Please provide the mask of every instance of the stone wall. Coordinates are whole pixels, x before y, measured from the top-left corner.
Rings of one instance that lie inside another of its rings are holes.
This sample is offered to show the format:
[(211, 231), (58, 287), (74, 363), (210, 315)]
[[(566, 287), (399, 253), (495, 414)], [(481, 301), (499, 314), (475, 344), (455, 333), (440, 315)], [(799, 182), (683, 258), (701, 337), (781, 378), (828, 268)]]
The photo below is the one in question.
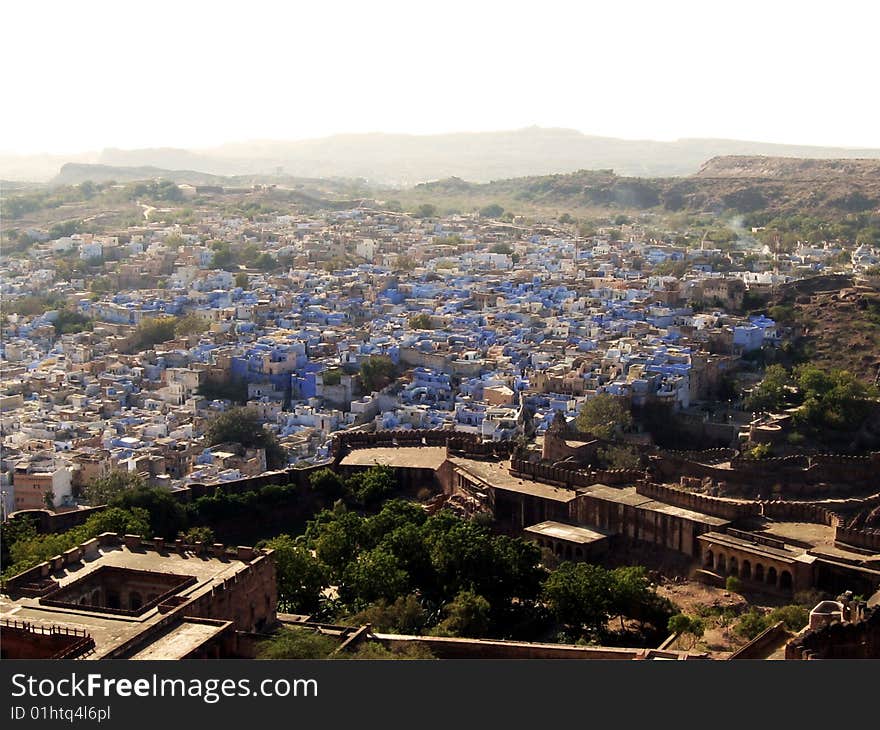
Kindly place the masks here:
[(479, 435), (446, 429), (411, 429), (403, 430), (366, 432), (353, 430), (340, 432), (333, 435), (331, 449), (331, 453), (336, 464), (350, 449), (390, 446), (446, 446), (449, 450), (469, 455), (505, 457), (510, 455), (513, 445), (510, 441), (483, 441)]
[(632, 660), (637, 658), (642, 650), (629, 648), (603, 647), (590, 647), (560, 644), (547, 644), (452, 637), (413, 636), (384, 634), (374, 634), (375, 639), (388, 648), (417, 644), (429, 648), (434, 655), (442, 659), (559, 659)]
[(510, 472), (516, 476), (566, 487), (571, 489), (590, 486), (596, 484), (603, 484), (611, 486), (630, 485), (644, 478), (644, 472), (630, 469), (607, 470), (580, 468), (574, 463), (569, 467), (564, 464), (551, 465), (540, 463), (535, 463), (522, 459), (512, 458)]
[(852, 623), (835, 622), (817, 629), (805, 631), (786, 645), (785, 660), (846, 659), (873, 659), (880, 656), (880, 610), (876, 609), (864, 620)]
[(745, 645), (731, 654), (727, 660), (761, 659), (765, 657), (768, 649), (774, 646), (787, 632), (784, 622), (780, 621), (766, 629)]
[[(171, 490), (171, 495), (180, 502), (187, 503), (199, 498), (215, 496), (220, 493), (239, 494), (258, 490), (269, 485), (288, 485), (292, 484), (302, 487), (309, 486), (309, 476), (315, 471), (332, 465), (328, 463), (299, 468), (290, 468), (277, 471), (265, 472), (259, 475), (212, 484), (193, 483), (183, 487)], [(21, 510), (10, 514), (8, 520), (33, 519), (38, 533), (62, 532), (85, 523), (91, 515), (106, 509), (106, 504), (66, 512), (56, 513), (45, 510)]]
[(185, 615), (232, 621), (238, 631), (256, 631), (272, 625), (276, 622), (277, 596), (276, 571), (271, 549), (258, 555), (240, 570), (220, 583), (213, 585), (210, 591), (192, 601), (186, 605)]
[(816, 503), (778, 500), (760, 502), (764, 516), (778, 521), (803, 522), (822, 524), (835, 527), (839, 521), (839, 517), (834, 511)]
[(643, 481), (636, 486), (637, 493), (664, 503), (733, 521), (734, 520), (760, 514), (760, 507), (758, 503), (744, 502), (737, 502), (686, 491), (660, 484)]
[(238, 630), (251, 630), (255, 627), (274, 623), (277, 603), (277, 591), (274, 562), (271, 550), (256, 550), (250, 547), (228, 547), (221, 544), (209, 545), (204, 543), (188, 544), (182, 539), (167, 543), (161, 538), (147, 539), (134, 535), (121, 536), (115, 533), (103, 533), (88, 541), (4, 581), (3, 590), (6, 594), (38, 596), (47, 594), (57, 588), (57, 582), (51, 579), (52, 573), (67, 566), (74, 566), (85, 558), (97, 559), (99, 547), (116, 547), (124, 544), (128, 549), (156, 551), (158, 560), (165, 551), (173, 550), (181, 554), (240, 561), (244, 564), (241, 569), (221, 583), (214, 585), (208, 593), (200, 596), (187, 609), (187, 615), (232, 620)]
[(880, 530), (872, 529), (864, 529), (848, 528), (838, 525), (835, 531), (835, 540), (845, 544), (870, 550), (874, 552), (880, 552)]
[(89, 507), (58, 513), (43, 509), (21, 510), (10, 513), (7, 518), (11, 521), (27, 519), (32, 520), (38, 533), (63, 532), (83, 524), (92, 515), (106, 509), (105, 505)]
[(719, 458), (725, 453), (733, 451), (720, 449), (700, 452), (661, 451), (650, 455), (650, 467), (655, 476), (664, 481), (677, 481), (683, 476), (723, 482), (729, 494), (753, 499), (760, 494), (767, 496), (777, 489), (790, 496), (824, 498), (843, 497), (869, 489), (874, 485), (876, 475), (880, 469), (880, 451), (864, 456), (826, 454), (814, 455), (798, 455), (757, 460), (736, 454), (729, 459), (729, 468), (718, 466)]

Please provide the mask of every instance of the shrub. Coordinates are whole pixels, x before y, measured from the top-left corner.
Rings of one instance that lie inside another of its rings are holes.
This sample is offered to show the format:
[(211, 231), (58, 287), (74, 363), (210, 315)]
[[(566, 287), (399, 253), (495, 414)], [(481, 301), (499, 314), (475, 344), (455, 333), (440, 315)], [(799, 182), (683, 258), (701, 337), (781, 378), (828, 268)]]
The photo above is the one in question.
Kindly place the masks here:
[(258, 659), (326, 659), (339, 647), (336, 639), (305, 628), (283, 628), (272, 637), (257, 644), (256, 655)]
[(736, 593), (742, 593), (742, 581), (736, 576), (732, 575), (726, 578), (726, 589), (731, 592)]

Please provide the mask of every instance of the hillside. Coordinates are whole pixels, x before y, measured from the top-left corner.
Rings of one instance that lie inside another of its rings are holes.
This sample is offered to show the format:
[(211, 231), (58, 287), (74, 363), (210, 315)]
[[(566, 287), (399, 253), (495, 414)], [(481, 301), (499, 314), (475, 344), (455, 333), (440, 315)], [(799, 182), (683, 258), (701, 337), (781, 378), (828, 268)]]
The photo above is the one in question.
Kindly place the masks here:
[(756, 156), (732, 156), (713, 157), (702, 165), (695, 176), (701, 178), (739, 178), (784, 180), (788, 181), (823, 180), (833, 178), (845, 178), (849, 180), (880, 180), (880, 159), (823, 159)]
[(302, 200), (312, 206), (339, 208), (349, 201), (372, 199), (384, 203), (396, 200), (407, 211), (424, 204), (434, 204), (440, 212), (451, 210), (470, 211), (495, 203), (512, 212), (594, 214), (609, 210), (648, 210), (746, 214), (760, 213), (770, 218), (783, 215), (814, 216), (826, 221), (839, 221), (854, 213), (876, 218), (880, 210), (880, 160), (821, 160), (736, 156), (710, 159), (691, 177), (644, 178), (619, 176), (609, 169), (581, 170), (570, 173), (501, 179), (486, 183), (470, 182), (457, 176), (397, 189), (371, 184), (361, 179), (295, 177), (286, 175), (253, 175), (219, 176), (188, 170), (175, 170), (151, 167), (123, 167), (74, 163), (65, 165), (50, 186), (73, 185), (89, 180), (96, 182), (116, 181), (122, 183), (137, 180), (162, 178), (179, 183), (249, 189), (252, 185), (268, 185), (282, 192), (308, 197)]
[(560, 208), (611, 207), (644, 209), (659, 207), (671, 212), (680, 210), (747, 213), (762, 211), (774, 214), (820, 214), (832, 217), (880, 209), (880, 160), (822, 160), (735, 156), (714, 158), (705, 163), (695, 176), (675, 178), (642, 178), (618, 176), (610, 170), (589, 171), (501, 180), (483, 184), (471, 183), (455, 178), (420, 184), (403, 196), (409, 201), (455, 200), (469, 197), (479, 201), (506, 200)]
[(189, 170), (173, 170), (152, 166), (133, 167), (83, 163), (65, 163), (58, 174), (49, 181), (51, 186), (76, 185), (89, 180), (96, 183), (113, 181), (126, 182), (160, 178), (171, 180), (175, 182), (203, 185), (220, 185), (227, 181), (225, 177)]
[(781, 305), (775, 310), (777, 314), (789, 311), (784, 324), (795, 327), (794, 353), (825, 369), (839, 368), (848, 370), (864, 383), (874, 383), (880, 374), (880, 290), (863, 279), (856, 281), (847, 276), (818, 276), (782, 286), (772, 299), (771, 305)]
[(428, 180), (455, 177), (481, 182), (508, 178), (573, 172), (582, 169), (610, 169), (623, 176), (666, 177), (693, 175), (709, 157), (732, 155), (825, 158), (880, 158), (880, 150), (798, 146), (722, 139), (682, 139), (674, 141), (630, 140), (588, 135), (575, 130), (532, 127), (508, 131), (427, 135), (386, 134), (380, 133), (337, 135), (310, 140), (241, 142), (200, 150), (165, 148), (125, 150), (107, 149), (70, 158), (41, 156), (0, 156), (0, 178), (46, 181), (65, 162), (85, 162), (124, 167), (155, 167), (173, 170), (190, 170), (213, 175), (288, 175), (300, 177), (331, 177), (364, 178), (381, 185), (409, 186)]

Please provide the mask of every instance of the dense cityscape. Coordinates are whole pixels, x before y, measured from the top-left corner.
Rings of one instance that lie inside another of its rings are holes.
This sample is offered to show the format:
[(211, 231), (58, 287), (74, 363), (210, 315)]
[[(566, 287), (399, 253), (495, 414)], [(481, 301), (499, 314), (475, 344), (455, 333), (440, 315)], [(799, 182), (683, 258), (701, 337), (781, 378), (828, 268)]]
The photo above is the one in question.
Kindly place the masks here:
[[(826, 627), (842, 627), (871, 651), (880, 562), (880, 500), (873, 483), (880, 443), (876, 404), (879, 251), (870, 214), (839, 216), (836, 221), (618, 206), (558, 212), (505, 200), (469, 208), (372, 195), (346, 200), (279, 184), (199, 185), (156, 179), (129, 183), (85, 181), (46, 192), (22, 190), (5, 201), (0, 417), (2, 452), (4, 622), (21, 655), (150, 658), (201, 656), (321, 657), (342, 652), (361, 657), (796, 658), (849, 655)], [(862, 318), (865, 347), (829, 345), (814, 318), (846, 306)], [(77, 606), (95, 616), (71, 622), (65, 611)], [(203, 567), (193, 576), (189, 554), (203, 557)], [(65, 630), (68, 642), (39, 641)]]

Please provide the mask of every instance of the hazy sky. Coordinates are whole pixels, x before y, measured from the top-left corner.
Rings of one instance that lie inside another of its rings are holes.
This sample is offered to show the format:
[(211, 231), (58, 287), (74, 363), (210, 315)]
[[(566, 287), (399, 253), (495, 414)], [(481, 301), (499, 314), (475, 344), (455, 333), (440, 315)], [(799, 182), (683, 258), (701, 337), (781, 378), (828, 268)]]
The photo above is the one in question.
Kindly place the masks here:
[(880, 147), (880, 58), (877, 44), (880, 4), (872, 0), (824, 2), (773, 0), (727, 2), (654, 0), (409, 1), (309, 2), (157, 0), (147, 3), (90, 0), (37, 2), (2, 2), (0, 150), (21, 153), (67, 153), (109, 147), (185, 146), (207, 147), (229, 141), (306, 138), (344, 132), (376, 131), (422, 133), (511, 129), (532, 125), (566, 127), (593, 134), (635, 138), (719, 137), (807, 144)]

